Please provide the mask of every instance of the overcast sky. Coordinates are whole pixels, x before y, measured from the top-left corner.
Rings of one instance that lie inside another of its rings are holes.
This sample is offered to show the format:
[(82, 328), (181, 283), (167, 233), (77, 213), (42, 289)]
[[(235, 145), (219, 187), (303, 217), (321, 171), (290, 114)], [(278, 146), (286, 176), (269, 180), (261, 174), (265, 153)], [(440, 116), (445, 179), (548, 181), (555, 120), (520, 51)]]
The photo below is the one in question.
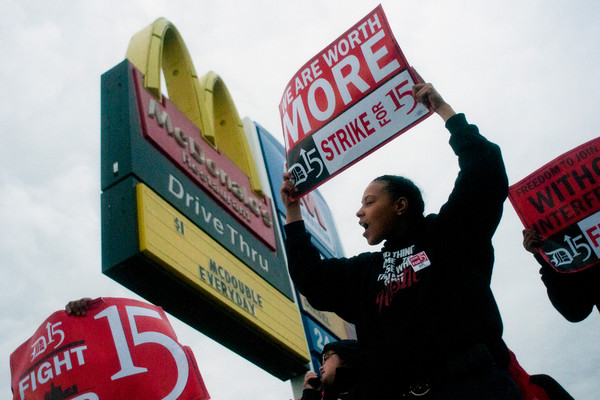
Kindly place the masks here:
[[(62, 309), (67, 301), (82, 297), (138, 297), (101, 273), (100, 239), (100, 75), (123, 60), (131, 36), (162, 16), (175, 24), (189, 49), (199, 76), (214, 70), (225, 81), (241, 117), (250, 117), (282, 140), (277, 106), (288, 81), (304, 63), (380, 3), (368, 0), (244, 1), (28, 1), (0, 0), (2, 49), (0, 107), (1, 136), (0, 155), (0, 294), (0, 397), (10, 397), (9, 355), (55, 310)], [(408, 59), (457, 111), (465, 112), (469, 121), (477, 124), (484, 135), (502, 147), (510, 182), (514, 183), (561, 154), (599, 135), (600, 107), (600, 3), (596, 1), (514, 0), (492, 1), (380, 1), (399, 44)], [(538, 274), (538, 264), (521, 246), (521, 225), (509, 202), (494, 240), (496, 260), (492, 285), (504, 320), (505, 340), (528, 372), (553, 375), (577, 400), (595, 400), (600, 392), (600, 315), (596, 309), (583, 323), (568, 323), (551, 307)], [(442, 121), (435, 115), (321, 187), (334, 215), (347, 255), (369, 250), (355, 216), (363, 189), (373, 177), (386, 173), (402, 174), (414, 179), (424, 192), (427, 212), (436, 212), (449, 194), (458, 169)], [(191, 346), (213, 400), (253, 399), (284, 400), (292, 398), (291, 385), (272, 376), (174, 318), (170, 318), (181, 343)]]

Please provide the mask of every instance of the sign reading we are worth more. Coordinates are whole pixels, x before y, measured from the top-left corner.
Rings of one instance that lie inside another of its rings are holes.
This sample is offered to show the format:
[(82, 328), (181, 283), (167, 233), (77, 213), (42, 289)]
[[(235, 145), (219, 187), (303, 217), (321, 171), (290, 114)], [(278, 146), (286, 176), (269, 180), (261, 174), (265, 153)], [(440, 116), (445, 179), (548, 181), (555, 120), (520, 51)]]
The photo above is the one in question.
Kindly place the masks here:
[(540, 254), (560, 272), (574, 272), (600, 263), (600, 138), (596, 138), (562, 155), (509, 188), (509, 199), (525, 227), (539, 232), (544, 239)]
[(381, 6), (379, 6), (305, 64), (290, 81), (285, 89), (279, 107), (286, 150), (288, 168), (293, 174), (299, 197), (305, 194), (429, 116), (432, 112), (413, 98), (412, 87), (417, 80), (393, 35)]
[(57, 311), (47, 318), (30, 338), (18, 347), (10, 356), (12, 400), (39, 400), (53, 399), (86, 400), (128, 399), (135, 400), (159, 399), (202, 400), (210, 398), (198, 369), (194, 356), (189, 347), (180, 345), (163, 309), (137, 300), (115, 298), (99, 298), (89, 302), (87, 314), (81, 317), (67, 315), (65, 311)]

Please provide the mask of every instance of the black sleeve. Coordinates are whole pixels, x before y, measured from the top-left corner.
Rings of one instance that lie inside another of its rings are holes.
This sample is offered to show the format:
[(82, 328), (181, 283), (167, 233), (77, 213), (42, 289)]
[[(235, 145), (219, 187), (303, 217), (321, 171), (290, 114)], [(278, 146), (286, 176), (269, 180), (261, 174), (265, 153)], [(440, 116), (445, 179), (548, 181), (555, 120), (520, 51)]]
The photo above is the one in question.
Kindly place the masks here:
[(575, 400), (554, 378), (544, 374), (531, 375), (529, 381), (534, 384), (541, 387), (546, 393), (551, 400)]
[(343, 258), (322, 259), (321, 255), (311, 241), (310, 234), (306, 231), (303, 221), (298, 221), (284, 226), (286, 234), (286, 248), (290, 275), (296, 287), (308, 300), (313, 307), (320, 310), (334, 312), (349, 322), (354, 322), (353, 314), (357, 311), (363, 283), (367, 281), (366, 274), (366, 268), (361, 268), (362, 259), (368, 258), (369, 252), (349, 259)]
[(556, 310), (566, 319), (571, 322), (578, 322), (584, 320), (592, 311), (594, 304), (593, 300), (589, 299), (585, 289), (586, 283), (585, 271), (572, 273), (560, 273), (553, 268), (540, 254), (536, 254), (535, 258), (541, 266), (540, 272), (542, 281), (546, 287), (549, 299)]
[(321, 400), (321, 392), (315, 389), (303, 389), (303, 393), (302, 396), (300, 400)]
[(441, 208), (438, 218), (445, 228), (450, 229), (455, 236), (459, 235), (461, 240), (466, 243), (469, 239), (478, 242), (490, 240), (497, 227), (502, 214), (503, 204), (508, 194), (508, 180), (500, 149), (496, 144), (490, 142), (480, 134), (476, 126), (468, 123), (464, 114), (457, 114), (446, 121), (446, 127), (451, 134), (450, 145), (457, 156), (460, 170), (453, 189), (445, 205)]

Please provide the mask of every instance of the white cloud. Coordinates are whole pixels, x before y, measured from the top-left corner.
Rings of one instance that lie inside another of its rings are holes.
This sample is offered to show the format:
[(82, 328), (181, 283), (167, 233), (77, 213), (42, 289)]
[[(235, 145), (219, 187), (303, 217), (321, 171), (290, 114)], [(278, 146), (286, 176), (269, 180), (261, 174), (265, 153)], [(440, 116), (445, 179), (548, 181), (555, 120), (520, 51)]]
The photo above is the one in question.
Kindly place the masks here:
[[(225, 80), (241, 116), (250, 116), (277, 136), (281, 132), (277, 106), (287, 82), (306, 61), (377, 5), (376, 1), (288, 2), (265, 1), (250, 2), (172, 1), (98, 2), (36, 1), (24, 2), (5, 0), (1, 31), (4, 41), (1, 75), (0, 120), (2, 127), (0, 154), (0, 226), (4, 234), (0, 244), (2, 293), (0, 323), (0, 377), (9, 382), (8, 356), (50, 313), (63, 307), (68, 300), (84, 296), (136, 296), (100, 273), (100, 75), (123, 59), (131, 36), (162, 15), (173, 22), (183, 36), (200, 76), (213, 69)], [(515, 182), (562, 153), (599, 135), (600, 59), (598, 55), (600, 4), (592, 1), (479, 2), (471, 0), (441, 2), (428, 0), (414, 3), (386, 1), (382, 3), (399, 44), (422, 75), (432, 81), (450, 103), (480, 127), (483, 134), (501, 145), (511, 182)], [(600, 327), (600, 317), (597, 311), (580, 324), (567, 323), (550, 305), (537, 272), (537, 263), (521, 248), (521, 226), (509, 203), (494, 242), (498, 256), (492, 285), (504, 318), (506, 340), (528, 372), (551, 374), (579, 400), (594, 399), (600, 390), (596, 373), (600, 367), (600, 349), (596, 340)], [(458, 170), (442, 123), (434, 116), (321, 187), (331, 206), (347, 253), (368, 249), (355, 218), (363, 188), (374, 176), (395, 172), (413, 178), (424, 191), (428, 212), (435, 212), (446, 199)], [(288, 383), (283, 383), (180, 322), (172, 321), (181, 342), (192, 347), (212, 398), (218, 399), (256, 398), (285, 400), (292, 397)]]

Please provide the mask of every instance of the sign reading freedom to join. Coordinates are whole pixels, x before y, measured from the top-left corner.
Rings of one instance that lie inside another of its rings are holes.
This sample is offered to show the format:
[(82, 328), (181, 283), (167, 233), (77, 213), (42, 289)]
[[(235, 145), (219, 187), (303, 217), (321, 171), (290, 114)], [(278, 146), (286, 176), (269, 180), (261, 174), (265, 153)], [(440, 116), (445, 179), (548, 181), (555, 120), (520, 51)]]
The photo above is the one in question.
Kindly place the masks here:
[(543, 236), (544, 242), (540, 254), (560, 272), (575, 272), (600, 263), (600, 138), (596, 138), (562, 155), (519, 182), (509, 188), (509, 199), (526, 228), (535, 230)]
[(412, 86), (416, 81), (414, 74), (396, 41), (387, 22), (383, 8), (379, 6), (304, 65), (291, 80), (285, 90), (279, 107), (286, 149), (288, 168), (293, 174), (299, 197), (305, 194), (429, 116), (432, 112), (412, 97)]

